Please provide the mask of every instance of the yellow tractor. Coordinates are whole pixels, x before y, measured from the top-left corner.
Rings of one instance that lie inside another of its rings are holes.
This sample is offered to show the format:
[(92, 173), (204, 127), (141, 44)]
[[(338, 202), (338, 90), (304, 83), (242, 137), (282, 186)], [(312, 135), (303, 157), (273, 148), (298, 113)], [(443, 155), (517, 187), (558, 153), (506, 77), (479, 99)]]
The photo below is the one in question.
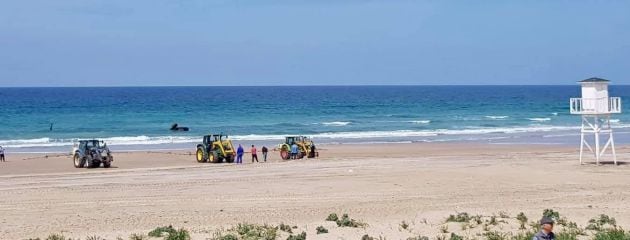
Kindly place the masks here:
[[(303, 136), (286, 136), (284, 143), (279, 144), (277, 149), (280, 151), (280, 155), (282, 159), (286, 160), (294, 157), (298, 159), (301, 159), (305, 157), (311, 158), (318, 157), (318, 153), (315, 148), (314, 143), (310, 138)], [(297, 156), (291, 156), (291, 149), (294, 144), (297, 145), (298, 150), (297, 152)]]
[(223, 162), (224, 160), (229, 163), (234, 162), (235, 156), (235, 151), (232, 142), (227, 135), (220, 134), (216, 135), (210, 135), (203, 136), (203, 142), (197, 145), (196, 156), (197, 162), (202, 163), (204, 162), (219, 163)]

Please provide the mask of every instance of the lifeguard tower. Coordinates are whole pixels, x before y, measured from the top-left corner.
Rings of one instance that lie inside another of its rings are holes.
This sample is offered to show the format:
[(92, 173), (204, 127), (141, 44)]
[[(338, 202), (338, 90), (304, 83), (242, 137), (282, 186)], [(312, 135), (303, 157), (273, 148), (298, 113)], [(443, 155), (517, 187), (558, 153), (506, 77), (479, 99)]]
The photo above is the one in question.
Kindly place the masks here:
[[(615, 166), (617, 162), (614, 144), (613, 133), (610, 122), (611, 114), (621, 113), (621, 99), (618, 97), (609, 97), (608, 90), (609, 80), (598, 78), (591, 78), (580, 81), (581, 87), (582, 98), (570, 98), (570, 114), (581, 115), (582, 119), (580, 153), (579, 157), (581, 165), (585, 145), (594, 155), (598, 166), (602, 156), (609, 147), (611, 149), (613, 159)], [(594, 150), (585, 137), (586, 134), (594, 134)], [(608, 139), (602, 148), (600, 144), (600, 133), (608, 135)]]

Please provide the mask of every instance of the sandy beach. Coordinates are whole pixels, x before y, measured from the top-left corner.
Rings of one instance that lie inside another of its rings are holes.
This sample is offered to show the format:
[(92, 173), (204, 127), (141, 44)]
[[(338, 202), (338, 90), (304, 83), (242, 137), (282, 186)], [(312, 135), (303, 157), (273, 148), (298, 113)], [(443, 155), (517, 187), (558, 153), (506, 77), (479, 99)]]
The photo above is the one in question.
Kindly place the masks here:
[[(133, 233), (145, 233), (158, 226), (171, 225), (188, 229), (194, 239), (208, 239), (216, 229), (225, 229), (242, 222), (277, 225), (283, 223), (298, 227), (296, 232), (306, 231), (310, 239), (358, 239), (365, 234), (397, 239), (420, 235), (434, 237), (447, 216), (459, 212), (488, 215), (504, 212), (513, 216), (522, 211), (533, 219), (539, 217), (543, 210), (550, 207), (583, 226), (592, 217), (602, 213), (615, 217), (620, 226), (630, 226), (629, 191), (630, 165), (611, 166), (578, 165), (576, 147), (528, 145), (444, 144), (333, 145), (323, 147), (319, 160), (278, 161), (277, 153), (271, 153), (272, 159), (266, 163), (237, 165), (229, 164), (198, 164), (188, 152), (117, 153), (112, 169), (75, 169), (68, 156), (9, 155), (8, 162), (0, 164), (0, 239), (20, 239), (46, 236), (51, 233), (62, 233), (68, 237), (100, 236), (107, 239), (126, 238)], [(368, 224), (366, 228), (341, 228), (324, 219), (332, 212), (349, 216)], [(618, 148), (620, 161), (630, 159), (630, 146)], [(326, 234), (315, 234), (315, 228), (322, 225), (330, 231)], [(399, 227), (403, 220), (411, 226), (404, 230)]]

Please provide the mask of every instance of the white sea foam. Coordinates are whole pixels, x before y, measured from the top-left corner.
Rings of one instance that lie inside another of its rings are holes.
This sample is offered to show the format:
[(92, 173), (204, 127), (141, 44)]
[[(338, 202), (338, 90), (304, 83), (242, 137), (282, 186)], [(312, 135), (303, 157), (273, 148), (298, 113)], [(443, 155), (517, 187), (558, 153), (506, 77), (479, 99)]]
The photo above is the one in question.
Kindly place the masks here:
[(351, 124), (351, 122), (338, 121), (335, 121), (331, 122), (323, 122), (320, 124), (327, 126), (345, 126)]
[(620, 123), (620, 119), (610, 119), (610, 122), (613, 123)]
[[(562, 126), (536, 125), (520, 127), (508, 127), (486, 128), (481, 127), (461, 129), (408, 130), (382, 131), (333, 132), (313, 134), (309, 136), (324, 142), (344, 142), (343, 139), (366, 139), (366, 142), (377, 141), (381, 141), (381, 139), (404, 140), (417, 138), (443, 136), (460, 136), (492, 134), (513, 134), (533, 132), (545, 132), (568, 131), (578, 130), (580, 126)], [(152, 145), (167, 144), (193, 144), (201, 141), (201, 136), (122, 136), (118, 137), (101, 138), (110, 145), (117, 146)], [(54, 147), (71, 147), (77, 139), (61, 139), (38, 138), (34, 139), (0, 140), (0, 145), (6, 148)], [(238, 135), (230, 136), (231, 139), (238, 141), (281, 141), (286, 136), (283, 134), (265, 135), (253, 134), (248, 135)], [(630, 128), (630, 124), (620, 124), (615, 124), (615, 128), (620, 129), (625, 129)]]
[(556, 112), (551, 113), (552, 115), (557, 116), (559, 114)]
[(552, 119), (550, 118), (528, 118), (528, 120), (538, 122), (542, 122), (549, 121)]
[(506, 119), (510, 117), (508, 116), (495, 116), (489, 115), (491, 116), (485, 116), (485, 118), (497, 120)]
[(418, 124), (428, 124), (432, 122), (429, 120), (415, 120), (413, 121), (408, 121), (409, 123)]

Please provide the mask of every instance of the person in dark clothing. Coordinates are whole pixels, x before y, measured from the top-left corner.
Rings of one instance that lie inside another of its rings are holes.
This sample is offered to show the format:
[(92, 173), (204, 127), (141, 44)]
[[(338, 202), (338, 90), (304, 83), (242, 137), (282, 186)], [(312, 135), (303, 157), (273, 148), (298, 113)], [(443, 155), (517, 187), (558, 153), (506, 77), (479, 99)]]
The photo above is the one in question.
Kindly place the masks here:
[(554, 223), (552, 219), (547, 217), (543, 217), (540, 222), (541, 226), (541, 231), (535, 234), (532, 240), (555, 240), (555, 234), (553, 233), (553, 229)]
[(236, 163), (238, 164), (242, 164), (242, 158), (244, 153), (244, 149), (243, 149), (242, 145), (239, 144), (239, 147), (237, 149), (237, 156)]
[(265, 163), (267, 159), (268, 149), (266, 146), (263, 146), (261, 150), (262, 150), (262, 152), (264, 161)]
[(258, 160), (257, 154), (257, 150), (255, 146), (253, 144), (251, 147), (251, 151), (250, 151), (252, 155), (252, 163), (254, 163), (254, 159), (256, 162), (260, 162)]
[(309, 154), (310, 156), (308, 157), (313, 158), (317, 157), (315, 144), (312, 144), (310, 148), (310, 152)]
[(0, 148), (0, 160), (1, 162), (5, 162), (5, 155), (4, 151), (5, 151), (3, 147), (1, 145)]

